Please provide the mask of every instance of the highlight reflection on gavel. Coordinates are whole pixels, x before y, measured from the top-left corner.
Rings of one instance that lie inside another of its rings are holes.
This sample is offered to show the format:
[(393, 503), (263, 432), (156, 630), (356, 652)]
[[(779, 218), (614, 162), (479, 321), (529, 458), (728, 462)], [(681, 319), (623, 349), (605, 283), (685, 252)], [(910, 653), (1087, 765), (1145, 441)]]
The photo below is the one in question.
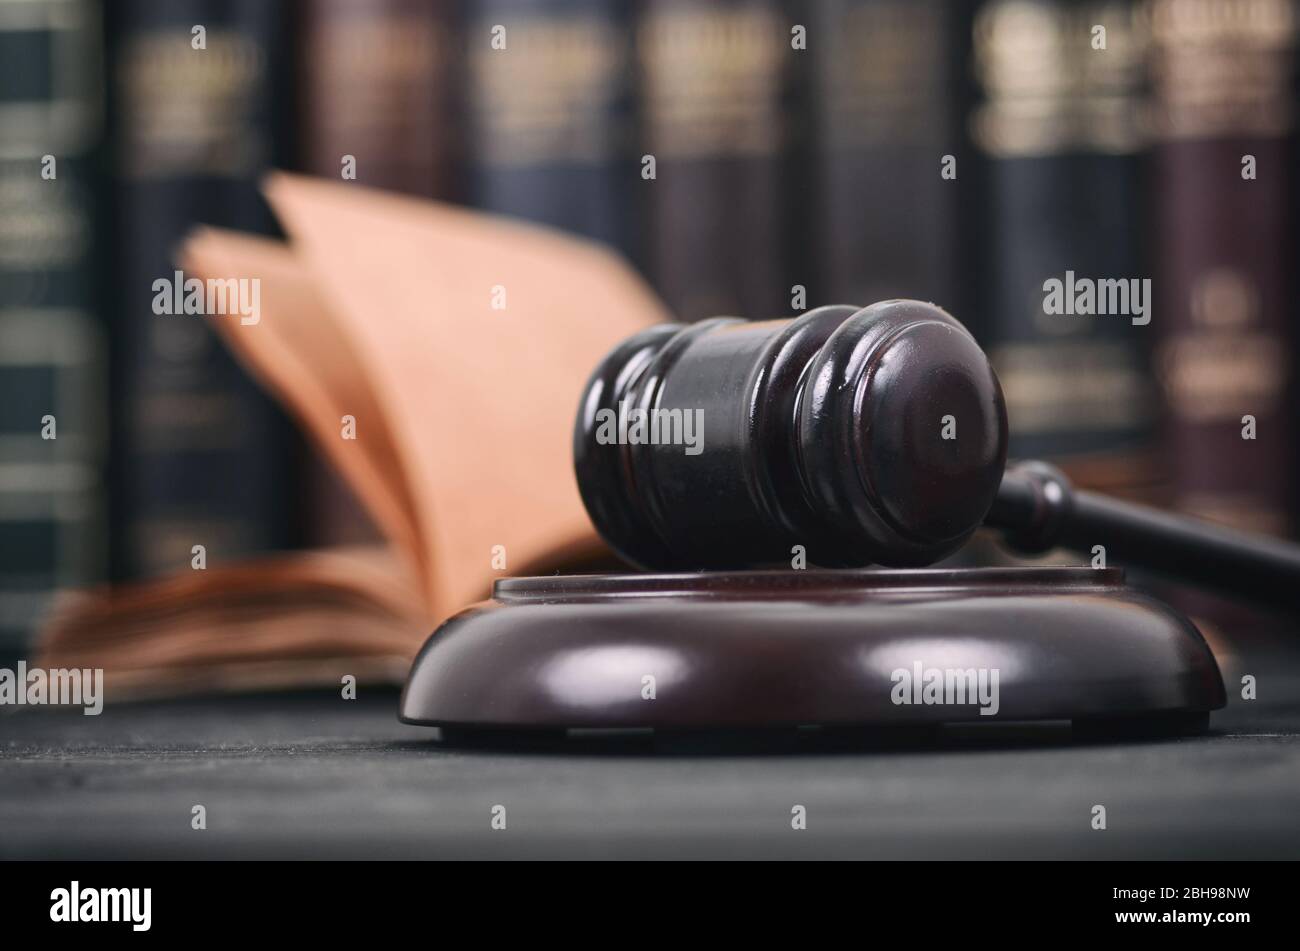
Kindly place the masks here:
[[(1088, 552), (1102, 544), (1111, 563), (1141, 566), (1241, 597), (1290, 608), (1300, 607), (1300, 548), (1074, 489), (1060, 471), (1040, 461), (1006, 465), (1008, 418), (998, 379), (977, 342), (955, 318), (930, 303), (894, 299), (863, 308), (828, 305), (791, 320), (749, 322), (728, 318), (652, 328), (623, 342), (596, 370), (584, 391), (575, 430), (575, 466), (584, 502), (599, 532), (625, 558), (648, 569), (736, 568), (789, 563), (794, 546), (804, 546), (809, 562), (826, 566), (925, 566), (957, 550), (981, 524), (1003, 530), (1010, 545), (1030, 553), (1061, 547)], [(627, 438), (625, 424), (611, 437), (610, 419), (662, 420), (670, 438)], [(705, 423), (698, 453), (688, 454), (672, 433), (687, 413)]]

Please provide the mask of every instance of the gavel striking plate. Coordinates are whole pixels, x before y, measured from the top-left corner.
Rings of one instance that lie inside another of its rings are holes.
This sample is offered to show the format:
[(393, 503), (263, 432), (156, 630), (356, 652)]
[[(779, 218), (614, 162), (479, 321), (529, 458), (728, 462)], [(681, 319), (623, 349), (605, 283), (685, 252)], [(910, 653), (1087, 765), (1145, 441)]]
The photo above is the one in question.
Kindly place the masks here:
[[(1174, 608), (1127, 585), (1121, 565), (1134, 565), (1279, 608), (1300, 607), (1300, 549), (1074, 489), (1060, 471), (1042, 462), (1007, 464), (1007, 416), (998, 378), (977, 343), (959, 322), (935, 305), (896, 299), (863, 308), (830, 305), (789, 320), (750, 322), (727, 318), (651, 328), (620, 345), (596, 368), (583, 393), (574, 433), (575, 472), (585, 506), (602, 538), (641, 573), (498, 580), (491, 598), (449, 619), (430, 637), (414, 663), (401, 703), (400, 718), (463, 736), (502, 730), (594, 728), (692, 729), (827, 726), (883, 727), (948, 723), (1065, 720), (1105, 732), (1189, 733), (1203, 730), (1226, 697), (1215, 659), (1195, 626)], [(1027, 552), (1104, 547), (1111, 567), (927, 568), (960, 548), (981, 525), (1001, 530), (1009, 546)], [(702, 422), (695, 441), (686, 440), (688, 419)]]

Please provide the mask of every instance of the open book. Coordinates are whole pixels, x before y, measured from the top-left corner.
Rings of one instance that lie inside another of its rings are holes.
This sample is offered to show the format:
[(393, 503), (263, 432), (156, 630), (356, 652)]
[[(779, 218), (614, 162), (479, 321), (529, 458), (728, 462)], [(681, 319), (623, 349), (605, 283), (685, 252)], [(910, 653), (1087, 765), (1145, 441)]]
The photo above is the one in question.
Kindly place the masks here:
[(276, 174), (264, 188), (290, 243), (205, 228), (186, 241), (178, 261), (187, 279), (260, 281), (260, 320), (213, 316), (161, 316), (156, 319), (208, 319), (248, 370), (275, 396), (345, 480), (389, 541), (387, 548), (286, 553), (236, 564), (211, 564), (176, 577), (83, 593), (62, 604), (39, 640), (42, 667), (103, 667), (109, 688), (119, 694), (273, 686), (402, 677), (420, 643), (441, 619), (486, 596), (495, 577), (549, 570), (599, 554), (601, 548), (580, 501), (571, 463), (571, 432), (581, 388), (601, 357), (626, 336), (668, 317), (661, 303), (627, 265), (604, 248), (541, 228), (348, 184)]

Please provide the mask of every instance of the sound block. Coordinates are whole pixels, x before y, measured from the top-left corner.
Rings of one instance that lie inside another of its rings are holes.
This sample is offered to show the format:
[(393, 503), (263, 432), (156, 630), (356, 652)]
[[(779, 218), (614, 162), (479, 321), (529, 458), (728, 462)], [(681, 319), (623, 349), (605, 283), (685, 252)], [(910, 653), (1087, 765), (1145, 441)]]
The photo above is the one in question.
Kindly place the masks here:
[(500, 736), (515, 730), (550, 735), (570, 729), (718, 730), (784, 727), (928, 727), (941, 724), (1067, 720), (1089, 734), (1197, 733), (1207, 728), (1209, 711), (1225, 706), (1225, 690), (1214, 657), (1194, 625), (1170, 606), (1128, 587), (1120, 569), (1036, 568), (765, 571), (536, 577), (499, 580), (490, 599), (460, 612), (432, 634), (413, 664), (399, 709), (403, 722), (443, 727), (449, 736)]

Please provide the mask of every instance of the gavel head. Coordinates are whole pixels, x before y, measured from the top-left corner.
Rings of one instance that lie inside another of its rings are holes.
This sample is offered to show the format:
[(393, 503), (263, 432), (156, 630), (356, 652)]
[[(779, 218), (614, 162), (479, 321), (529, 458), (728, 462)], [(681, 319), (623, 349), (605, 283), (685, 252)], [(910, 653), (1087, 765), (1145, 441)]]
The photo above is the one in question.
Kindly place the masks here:
[(575, 467), (583, 500), (599, 532), (623, 557), (644, 567), (694, 569), (789, 564), (802, 553), (811, 565), (926, 565), (956, 550), (979, 526), (993, 502), (1005, 464), (1008, 422), (1000, 386), (986, 356), (961, 323), (933, 304), (894, 299), (864, 308), (828, 305), (791, 320), (748, 322), (730, 318), (654, 327), (625, 341), (600, 364), (584, 390), (575, 430)]

